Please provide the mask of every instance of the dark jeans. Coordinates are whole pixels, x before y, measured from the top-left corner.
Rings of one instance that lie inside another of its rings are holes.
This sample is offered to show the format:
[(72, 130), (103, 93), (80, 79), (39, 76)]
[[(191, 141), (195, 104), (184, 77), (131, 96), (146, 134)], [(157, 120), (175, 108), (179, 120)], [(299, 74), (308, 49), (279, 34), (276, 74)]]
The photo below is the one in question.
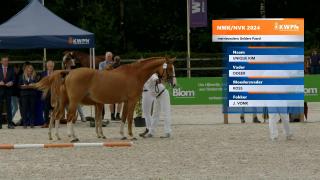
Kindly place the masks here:
[(43, 111), (44, 115), (44, 122), (45, 124), (49, 124), (49, 119), (50, 111), (53, 109), (51, 105), (51, 96), (48, 95), (45, 99), (44, 102), (44, 107)]
[(4, 100), (6, 103), (7, 118), (8, 120), (8, 127), (11, 126), (13, 126), (12, 117), (11, 99), (11, 96), (10, 96), (5, 93), (1, 96), (0, 97), (0, 126), (2, 126), (2, 122), (3, 122), (2, 118), (3, 108)]
[(21, 100), (22, 106), (21, 108), (22, 112), (22, 122), (24, 126), (30, 125), (31, 126), (35, 125), (34, 124), (35, 118), (35, 103), (36, 101), (35, 96), (29, 95), (24, 95), (26, 96), (21, 96)]
[(309, 73), (314, 74), (319, 74), (319, 70), (320, 71), (318, 66), (311, 66), (310, 69), (311, 72)]

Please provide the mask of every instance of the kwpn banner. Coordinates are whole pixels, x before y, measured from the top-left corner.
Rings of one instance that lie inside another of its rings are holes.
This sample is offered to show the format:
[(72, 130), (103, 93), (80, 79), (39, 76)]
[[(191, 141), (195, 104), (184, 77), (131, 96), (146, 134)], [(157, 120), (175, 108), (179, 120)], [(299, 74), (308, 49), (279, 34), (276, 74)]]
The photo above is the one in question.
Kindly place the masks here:
[(268, 107), (269, 113), (298, 113), (303, 112), (304, 100), (304, 19), (296, 18), (279, 18), (275, 19), (244, 19), (212, 20), (212, 38), (213, 42), (224, 42), (225, 60), (225, 67), (226, 80), (224, 84), (228, 87), (224, 92), (224, 112), (231, 113), (241, 113), (264, 112), (264, 107)]
[(212, 38), (213, 42), (288, 42), (304, 42), (304, 19), (296, 18), (280, 18), (276, 19), (243, 19), (221, 20), (212, 20)]
[(207, 27), (207, 0), (189, 0), (190, 5), (189, 3), (190, 21), (190, 26), (191, 28), (202, 27)]

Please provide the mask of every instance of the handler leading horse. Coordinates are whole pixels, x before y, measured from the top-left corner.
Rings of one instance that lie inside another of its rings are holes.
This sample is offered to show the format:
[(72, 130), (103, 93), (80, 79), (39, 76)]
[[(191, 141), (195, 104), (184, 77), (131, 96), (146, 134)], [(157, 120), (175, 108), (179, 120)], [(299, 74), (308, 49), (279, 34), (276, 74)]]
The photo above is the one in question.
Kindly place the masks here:
[[(102, 110), (103, 104), (112, 104), (124, 102), (120, 132), (121, 136), (125, 139), (124, 132), (124, 124), (128, 118), (128, 133), (130, 139), (134, 139), (132, 131), (132, 125), (134, 109), (135, 105), (143, 90), (143, 85), (153, 73), (158, 73), (160, 78), (164, 80), (168, 80), (172, 79), (173, 73), (173, 63), (174, 59), (170, 59), (162, 57), (158, 57), (156, 58), (150, 58), (125, 65), (113, 70), (107, 71), (98, 71), (87, 68), (81, 68), (70, 71), (65, 80), (64, 84), (68, 100), (68, 113), (67, 117), (69, 132), (72, 132), (73, 142), (78, 140), (75, 135), (72, 122), (75, 118), (77, 105), (86, 100), (96, 103), (96, 118), (98, 122), (96, 125), (98, 126), (97, 133), (98, 137), (104, 137), (101, 124), (102, 120)], [(41, 80), (36, 86), (38, 88), (45, 91), (58, 84), (53, 81), (49, 83), (44, 83), (45, 79), (43, 79), (43, 84)], [(54, 76), (61, 76), (61, 73), (57, 73), (51, 76), (52, 79), (58, 79)], [(164, 63), (168, 64), (166, 69), (162, 68)]]

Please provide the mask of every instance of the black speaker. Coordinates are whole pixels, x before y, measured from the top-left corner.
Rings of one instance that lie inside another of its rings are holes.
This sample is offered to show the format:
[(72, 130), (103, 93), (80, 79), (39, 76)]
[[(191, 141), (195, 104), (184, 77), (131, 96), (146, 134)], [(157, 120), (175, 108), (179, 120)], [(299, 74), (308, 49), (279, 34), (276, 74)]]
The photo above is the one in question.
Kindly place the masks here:
[(145, 118), (139, 117), (135, 117), (134, 120), (135, 127), (145, 127), (146, 126), (145, 122)]

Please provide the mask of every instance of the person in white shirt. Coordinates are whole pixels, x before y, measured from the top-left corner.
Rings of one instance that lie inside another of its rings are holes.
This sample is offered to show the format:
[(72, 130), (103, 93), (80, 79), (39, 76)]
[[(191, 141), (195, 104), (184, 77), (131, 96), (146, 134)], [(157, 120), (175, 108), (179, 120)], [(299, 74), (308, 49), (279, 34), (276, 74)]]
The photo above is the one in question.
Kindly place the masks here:
[[(161, 111), (163, 113), (164, 123), (164, 136), (161, 136), (161, 138), (168, 138), (170, 137), (172, 133), (171, 124), (171, 115), (170, 98), (169, 93), (165, 86), (161, 83), (159, 78), (157, 74), (153, 74), (144, 85), (144, 88), (142, 98), (142, 104), (143, 112), (146, 123), (146, 129), (144, 133), (138, 134), (142, 137), (152, 137), (155, 135), (155, 131), (159, 120), (160, 119), (160, 115)], [(154, 101), (154, 112), (152, 116), (151, 115), (152, 104)]]
[[(114, 61), (113, 60), (113, 54), (110, 52), (106, 52), (105, 57), (105, 61), (103, 61), (99, 63), (99, 70), (105, 70), (108, 66), (109, 65), (113, 65)], [(115, 120), (116, 119), (115, 116), (115, 108), (113, 104), (110, 104), (109, 107), (111, 114), (111, 120)], [(105, 111), (105, 108), (103, 108), (103, 112), (102, 113), (104, 118)], [(109, 123), (109, 119), (107, 122)]]
[[(293, 138), (293, 134), (290, 128), (289, 123), (289, 119), (288, 102), (286, 102), (286, 106), (278, 107), (274, 107), (274, 103), (270, 102), (271, 103), (267, 103), (268, 110), (269, 114), (269, 125), (270, 137), (272, 141), (274, 141), (278, 139), (278, 135), (277, 122), (278, 122), (280, 118), (283, 124), (284, 130), (284, 131), (287, 140), (292, 140)], [(288, 77), (292, 76), (286, 71), (282, 71), (282, 72), (277, 75), (279, 76)], [(292, 91), (292, 87), (291, 87), (286, 90), (287, 92), (291, 92)], [(286, 107), (287, 110), (284, 110), (283, 107)], [(299, 92), (299, 88), (295, 91), (298, 92)], [(269, 72), (267, 71), (266, 71), (267, 73)], [(281, 96), (282, 95), (278, 96), (281, 97)]]

